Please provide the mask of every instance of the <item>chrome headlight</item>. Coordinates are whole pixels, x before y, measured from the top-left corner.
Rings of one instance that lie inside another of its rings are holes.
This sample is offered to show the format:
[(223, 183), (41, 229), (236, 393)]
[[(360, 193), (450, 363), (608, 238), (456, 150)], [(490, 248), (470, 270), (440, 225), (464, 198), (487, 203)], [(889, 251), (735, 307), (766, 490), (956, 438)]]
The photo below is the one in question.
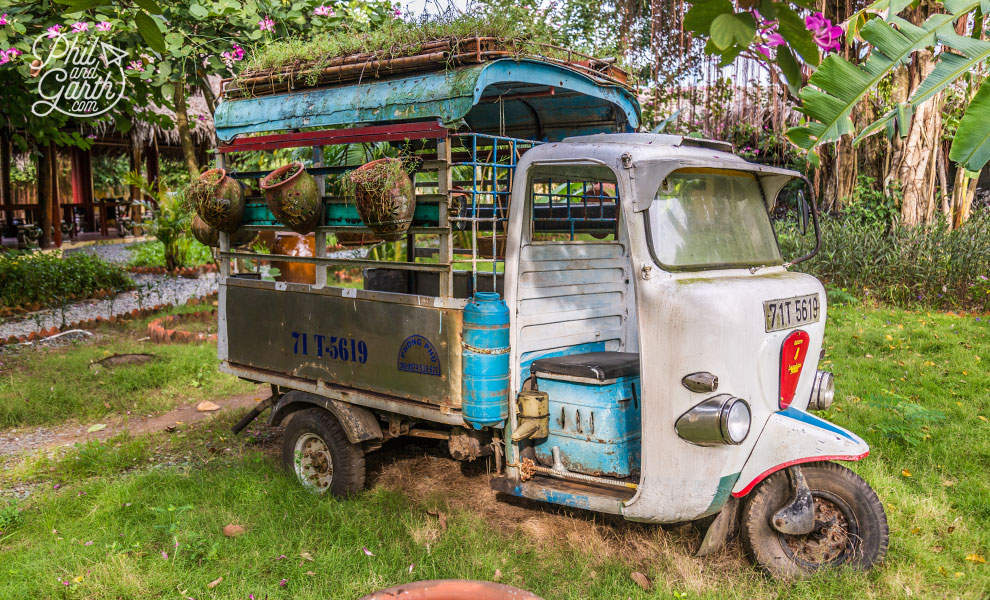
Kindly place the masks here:
[(808, 410), (814, 410), (818, 411), (825, 410), (831, 405), (834, 399), (834, 375), (830, 372), (818, 370), (816, 374), (808, 406)]
[(751, 413), (749, 405), (745, 400), (725, 394), (721, 394), (705, 400), (679, 417), (674, 426), (679, 436), (692, 443), (704, 446), (727, 444), (740, 444), (747, 438), (751, 425)]

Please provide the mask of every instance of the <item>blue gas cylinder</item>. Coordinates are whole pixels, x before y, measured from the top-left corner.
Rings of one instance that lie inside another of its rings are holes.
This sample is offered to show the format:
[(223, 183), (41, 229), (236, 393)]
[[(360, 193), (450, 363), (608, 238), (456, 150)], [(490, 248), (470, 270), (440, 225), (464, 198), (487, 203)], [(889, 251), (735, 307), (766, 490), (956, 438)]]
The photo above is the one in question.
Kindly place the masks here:
[(462, 393), (463, 397), (462, 412), (464, 421), (475, 429), (493, 426), (501, 427), (508, 415), (509, 387), (509, 311), (497, 292), (476, 292), (464, 310), (462, 337), (462, 358), (463, 364)]

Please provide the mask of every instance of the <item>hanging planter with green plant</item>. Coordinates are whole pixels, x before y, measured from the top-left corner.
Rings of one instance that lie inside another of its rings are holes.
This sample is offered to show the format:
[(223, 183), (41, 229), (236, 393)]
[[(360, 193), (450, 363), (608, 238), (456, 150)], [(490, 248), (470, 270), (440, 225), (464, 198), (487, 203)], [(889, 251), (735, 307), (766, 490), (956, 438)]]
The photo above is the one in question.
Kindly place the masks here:
[(203, 173), (187, 187), (186, 193), (197, 213), (205, 223), (225, 233), (232, 234), (240, 227), (244, 211), (244, 198), (243, 189), (240, 183), (228, 176), (224, 169), (211, 169)]
[(274, 170), (261, 180), (261, 188), (264, 193), (268, 207), (276, 219), (291, 230), (304, 235), (311, 233), (319, 225), (322, 215), (322, 204), (317, 183), (314, 177), (307, 172), (302, 162), (294, 162)]
[(395, 241), (401, 239), (411, 224), (416, 204), (416, 200), (413, 182), (406, 170), (407, 166), (402, 159), (388, 157), (366, 163), (349, 174), (349, 181), (353, 185), (357, 210), (366, 226), (384, 241)]

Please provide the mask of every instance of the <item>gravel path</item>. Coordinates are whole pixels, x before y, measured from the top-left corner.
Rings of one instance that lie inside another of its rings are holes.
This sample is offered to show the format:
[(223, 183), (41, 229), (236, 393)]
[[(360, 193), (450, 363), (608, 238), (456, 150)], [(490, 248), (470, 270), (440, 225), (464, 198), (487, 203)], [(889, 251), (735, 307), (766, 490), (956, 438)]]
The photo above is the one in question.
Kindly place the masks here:
[(125, 263), (129, 261), (131, 257), (129, 249), (135, 243), (116, 243), (114, 244), (98, 244), (65, 250), (63, 251), (63, 255), (67, 255), (75, 253), (83, 253), (93, 255), (112, 263)]
[(218, 276), (213, 272), (194, 279), (147, 274), (131, 274), (137, 286), (135, 291), (121, 293), (112, 298), (84, 301), (68, 305), (63, 312), (61, 309), (46, 309), (16, 320), (0, 323), (0, 338), (24, 335), (55, 327), (101, 316), (105, 318), (131, 311), (136, 308), (146, 307), (164, 303), (180, 304), (193, 297), (199, 297), (218, 291)]

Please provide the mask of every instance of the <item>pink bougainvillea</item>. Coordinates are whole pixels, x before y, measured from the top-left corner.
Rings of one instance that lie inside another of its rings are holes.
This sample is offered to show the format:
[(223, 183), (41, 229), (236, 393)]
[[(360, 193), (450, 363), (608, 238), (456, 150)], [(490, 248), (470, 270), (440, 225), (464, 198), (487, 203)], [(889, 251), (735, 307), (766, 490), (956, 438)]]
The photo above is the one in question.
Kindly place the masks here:
[(265, 18), (258, 22), (259, 29), (262, 31), (273, 31), (275, 24), (274, 20), (269, 17), (265, 17)]
[(11, 21), (8, 18), (8, 14), (4, 13), (0, 19), (0, 26), (4, 26), (10, 24)]
[(334, 16), (335, 12), (333, 8), (327, 5), (322, 5), (314, 8), (314, 14), (317, 16)]

